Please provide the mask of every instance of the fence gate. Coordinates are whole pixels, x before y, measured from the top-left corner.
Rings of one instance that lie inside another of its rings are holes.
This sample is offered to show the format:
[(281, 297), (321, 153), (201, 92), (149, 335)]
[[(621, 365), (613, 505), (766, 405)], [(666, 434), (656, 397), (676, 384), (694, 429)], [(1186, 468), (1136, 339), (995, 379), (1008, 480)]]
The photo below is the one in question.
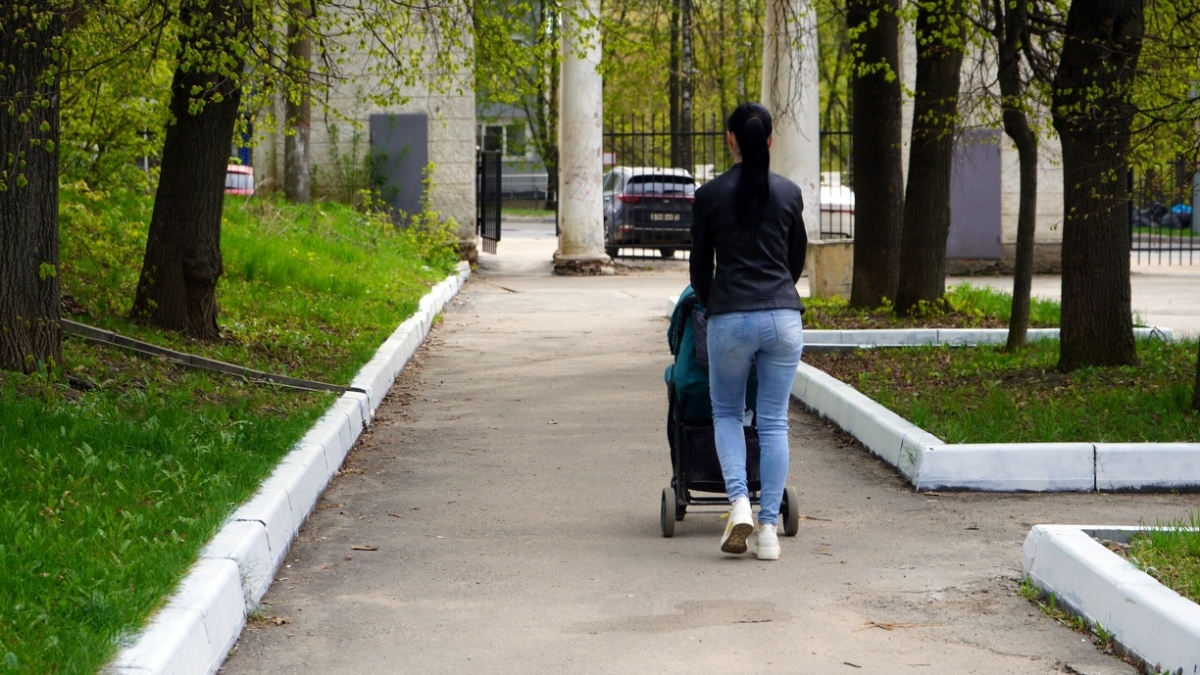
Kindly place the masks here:
[(498, 151), (478, 151), (477, 156), (477, 232), (483, 240), (483, 251), (495, 254), (501, 237), (501, 199), (502, 153)]

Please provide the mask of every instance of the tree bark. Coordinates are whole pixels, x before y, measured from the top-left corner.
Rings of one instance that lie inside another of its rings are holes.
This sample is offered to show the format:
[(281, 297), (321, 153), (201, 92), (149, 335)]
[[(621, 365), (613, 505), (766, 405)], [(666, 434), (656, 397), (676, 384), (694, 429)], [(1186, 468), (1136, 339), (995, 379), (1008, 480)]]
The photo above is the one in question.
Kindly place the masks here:
[(949, 0), (938, 3), (924, 3), (919, 6), (917, 21), (917, 39), (916, 90), (909, 159), (910, 168), (904, 203), (901, 254), (903, 268), (899, 276), (894, 308), (897, 314), (906, 315), (921, 302), (935, 303), (945, 295), (946, 258), (947, 240), (951, 223), (950, 192), (964, 34), (963, 0)]
[(852, 288), (850, 304), (856, 307), (877, 307), (886, 298), (895, 298), (898, 283), (903, 207), (901, 88), (899, 74), (899, 0), (847, 0), (847, 22), (854, 39), (856, 62), (851, 81), (854, 114), (851, 123), (853, 141), (852, 162), (854, 169), (852, 180), (856, 201)]
[[(288, 67), (295, 81), (302, 83), (296, 92), (285, 92), (285, 120), (289, 131), (284, 138), (284, 193), (289, 201), (303, 203), (311, 202), (311, 167), (309, 147), (311, 120), (311, 96), (308, 81), (311, 64), (312, 39), (298, 22), (288, 25)], [(293, 11), (302, 11), (298, 6)]]
[[(224, 269), (220, 249), (220, 230), (224, 200), (224, 181), (240, 100), (239, 83), (233, 78), (243, 70), (243, 62), (230, 48), (233, 39), (250, 29), (251, 18), (242, 0), (189, 0), (181, 7), (180, 18), (185, 32), (181, 39), (181, 63), (173, 78), (171, 108), (175, 121), (167, 130), (158, 185), (141, 273), (131, 314), (133, 319), (209, 341), (218, 338), (216, 284)], [(183, 58), (184, 51), (200, 55), (202, 63), (189, 65)], [(226, 73), (210, 66), (226, 58), (231, 65)], [(192, 110), (193, 99), (199, 99), (203, 108)]]
[(998, 82), (1001, 94), (1002, 119), (1005, 132), (1012, 140), (1018, 151), (1019, 177), (1019, 200), (1012, 303), (1006, 347), (1006, 351), (1014, 351), (1026, 345), (1029, 324), (1037, 202), (1037, 165), (1038, 139), (1030, 126), (1024, 105), (1025, 86), (1021, 73), (1020, 51), (1029, 39), (1029, 0), (994, 3), (994, 20), (997, 28), (998, 56)]
[(1137, 364), (1131, 312), (1130, 261), (1130, 234), (1124, 182), (1132, 116), (1135, 111), (1129, 95), (1141, 46), (1143, 0), (1073, 0), (1068, 14), (1065, 43), (1055, 79), (1053, 97), (1053, 123), (1062, 141), (1065, 215), (1063, 234), (1062, 312), (1059, 369), (1067, 372), (1088, 365), (1104, 366)]
[(0, 9), (0, 63), (8, 67), (0, 78), (0, 369), (30, 372), (62, 364), (60, 311), (58, 208), (59, 82), (57, 73), (58, 41), (65, 29), (61, 10), (48, 0), (13, 0)]
[(680, 0), (681, 7), (680, 50), (681, 48), (679, 88), (679, 107), (678, 132), (672, 139), (675, 159), (673, 165), (691, 172), (695, 170), (693, 159), (692, 142), (694, 102), (694, 28), (692, 0)]

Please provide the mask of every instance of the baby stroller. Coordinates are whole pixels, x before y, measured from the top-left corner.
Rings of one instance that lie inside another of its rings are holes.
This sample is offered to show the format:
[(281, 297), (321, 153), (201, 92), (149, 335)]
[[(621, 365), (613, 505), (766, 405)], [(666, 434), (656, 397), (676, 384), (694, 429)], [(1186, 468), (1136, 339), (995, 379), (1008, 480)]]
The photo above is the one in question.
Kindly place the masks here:
[[(668, 340), (674, 361), (664, 372), (669, 398), (667, 426), (673, 473), (670, 487), (663, 489), (660, 516), (663, 537), (673, 537), (676, 522), (684, 519), (689, 505), (729, 507), (723, 475), (715, 447), (707, 365), (707, 344), (704, 311), (690, 285), (681, 294), (674, 309), (668, 331)], [(759, 440), (755, 426), (748, 422), (744, 427), (747, 450), (747, 481), (751, 504), (760, 504)], [(780, 525), (787, 536), (797, 535), (799, 519), (797, 490), (790, 486), (785, 488), (780, 511)], [(757, 396), (757, 376), (752, 370), (747, 386), (748, 418), (752, 420)], [(693, 493), (710, 493), (704, 497)]]

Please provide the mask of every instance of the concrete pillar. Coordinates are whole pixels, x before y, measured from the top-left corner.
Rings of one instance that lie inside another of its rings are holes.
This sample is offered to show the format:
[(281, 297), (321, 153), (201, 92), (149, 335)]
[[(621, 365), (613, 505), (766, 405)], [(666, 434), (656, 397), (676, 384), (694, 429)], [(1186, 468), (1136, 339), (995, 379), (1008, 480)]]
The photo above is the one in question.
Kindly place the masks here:
[(563, 7), (561, 83), (560, 87), (558, 219), (559, 229), (559, 245), (554, 257), (555, 272), (561, 274), (600, 274), (612, 272), (611, 260), (604, 251), (602, 180), (603, 176), (602, 153), (602, 79), (598, 71), (601, 55), (600, 35), (594, 19), (600, 12), (600, 0), (568, 0)]
[(819, 197), (820, 163), (820, 135), (817, 20), (815, 5), (807, 0), (766, 0), (762, 90), (762, 103), (772, 112), (774, 125), (771, 153), (771, 170), (798, 183), (802, 190), (805, 206), (803, 215), (809, 240), (819, 240), (820, 208)]

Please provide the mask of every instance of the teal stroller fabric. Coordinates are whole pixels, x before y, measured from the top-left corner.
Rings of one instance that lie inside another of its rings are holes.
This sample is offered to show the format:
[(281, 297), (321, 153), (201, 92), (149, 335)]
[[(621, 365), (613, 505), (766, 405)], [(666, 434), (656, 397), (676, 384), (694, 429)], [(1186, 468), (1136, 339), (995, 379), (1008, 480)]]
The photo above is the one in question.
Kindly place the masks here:
[[(698, 331), (697, 326), (703, 319), (704, 309), (689, 284), (681, 293), (675, 305), (667, 333), (668, 342), (675, 362), (665, 368), (664, 381), (673, 387), (675, 398), (675, 412), (680, 420), (690, 423), (711, 423), (712, 413), (707, 366), (706, 348), (702, 343), (706, 338), (706, 331)], [(747, 386), (747, 406), (752, 412), (755, 408), (757, 389), (757, 374), (752, 370)]]

